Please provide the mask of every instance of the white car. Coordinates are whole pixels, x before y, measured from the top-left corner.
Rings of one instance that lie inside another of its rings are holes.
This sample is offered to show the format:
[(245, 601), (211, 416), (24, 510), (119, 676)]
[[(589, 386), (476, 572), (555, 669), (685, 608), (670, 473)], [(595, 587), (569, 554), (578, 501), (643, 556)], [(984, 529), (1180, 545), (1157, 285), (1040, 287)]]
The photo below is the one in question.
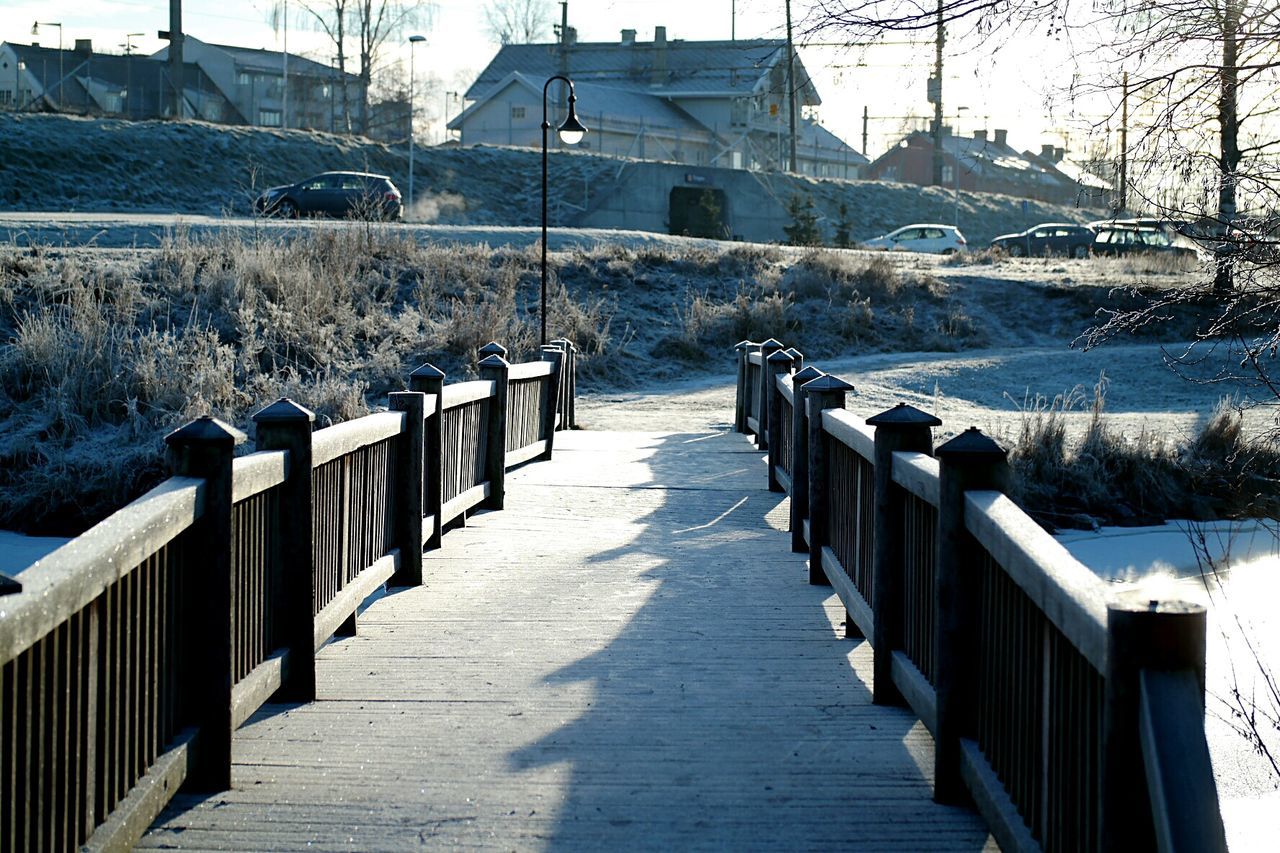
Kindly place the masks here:
[(967, 241), (961, 232), (954, 226), (937, 224), (913, 224), (895, 230), (885, 235), (862, 242), (860, 248), (876, 250), (903, 251), (949, 254), (965, 251), (967, 247)]

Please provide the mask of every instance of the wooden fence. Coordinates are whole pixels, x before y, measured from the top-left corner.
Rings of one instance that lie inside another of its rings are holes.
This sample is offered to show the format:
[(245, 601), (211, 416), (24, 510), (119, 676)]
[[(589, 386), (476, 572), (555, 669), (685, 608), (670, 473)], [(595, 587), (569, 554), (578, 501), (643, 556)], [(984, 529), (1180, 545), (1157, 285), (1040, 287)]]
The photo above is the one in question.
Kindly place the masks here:
[(423, 548), (438, 546), (445, 527), (478, 505), (501, 509), (507, 467), (551, 455), (556, 428), (572, 424), (573, 347), (564, 341), (544, 349), (541, 361), (510, 366), (498, 345), (486, 346), (480, 380), (445, 386), (443, 373), (428, 365), (412, 373), (410, 391), (391, 394), (390, 411), (312, 432), (313, 413), (284, 398), (256, 414), (256, 453), (233, 456), (242, 434), (213, 418), (201, 418), (166, 437), (174, 476), (0, 587), (0, 718), (0, 851), (128, 849), (180, 788), (212, 792), (230, 788), (232, 732), (270, 698), (305, 702), (315, 697), (315, 652), (332, 636), (353, 633), (358, 606), (383, 584), (421, 584)]
[(793, 548), (810, 553), (810, 583), (830, 583), (848, 611), (847, 631), (871, 640), (874, 702), (909, 705), (935, 737), (935, 799), (944, 802), (974, 801), (1004, 850), (1225, 850), (1225, 839), (1203, 726), (1206, 613), (1199, 605), (1117, 595), (1005, 496), (1006, 452), (974, 428), (934, 449), (931, 430), (942, 422), (905, 404), (862, 421), (843, 408), (853, 386), (801, 362), (777, 341), (739, 344), (736, 424), (768, 452), (769, 487), (791, 494)]

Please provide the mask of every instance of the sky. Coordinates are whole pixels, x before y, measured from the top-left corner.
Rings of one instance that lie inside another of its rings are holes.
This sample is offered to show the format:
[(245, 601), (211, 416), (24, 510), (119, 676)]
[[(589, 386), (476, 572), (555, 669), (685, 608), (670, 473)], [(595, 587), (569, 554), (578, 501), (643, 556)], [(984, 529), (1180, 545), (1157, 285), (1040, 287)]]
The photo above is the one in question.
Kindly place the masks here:
[[(1087, 139), (1082, 127), (1103, 118), (1106, 105), (1094, 105), (1095, 116), (1072, 116), (1069, 110), (1045, 108), (1045, 94), (1066, 90), (1073, 71), (1063, 44), (1031, 32), (1019, 36), (969, 44), (960, 36), (950, 38), (944, 64), (944, 97), (947, 122), (966, 135), (980, 129), (1008, 128), (1010, 144), (1024, 151), (1049, 143), (1080, 153)], [(874, 158), (896, 142), (909, 125), (908, 116), (928, 117), (933, 109), (926, 101), (926, 79), (932, 71), (933, 45), (930, 33), (921, 44), (899, 43), (864, 49), (800, 44), (799, 55), (823, 99), (818, 118), (857, 150), (862, 150), (862, 111), (868, 111), (868, 153)], [(617, 41), (623, 28), (636, 29), (638, 41), (652, 41), (655, 25), (666, 26), (669, 38), (691, 40), (728, 39), (731, 32), (731, 10), (737, 38), (785, 37), (784, 2), (776, 0), (570, 0), (569, 19), (580, 41)], [(97, 51), (123, 52), (127, 35), (134, 50), (149, 54), (165, 46), (156, 31), (168, 28), (168, 2), (161, 0), (0, 0), (0, 40), (57, 46), (59, 29), (42, 25), (37, 36), (31, 33), (32, 22), (62, 22), (62, 39), (68, 49), (77, 38), (92, 38)], [(433, 142), (442, 138), (441, 113), (456, 114), (460, 106), (453, 94), (464, 90), (497, 50), (482, 26), (482, 0), (433, 0), (433, 20), (417, 29), (427, 39), (413, 56), (418, 93), (428, 104), (417, 111), (428, 128), (418, 134)], [(282, 49), (285, 35), (270, 25), (271, 10), (282, 0), (184, 0), (184, 30), (202, 40), (259, 48)], [(288, 49), (327, 64), (333, 56), (332, 46), (308, 21), (308, 14), (292, 0)], [(799, 20), (805, 0), (794, 0), (794, 13)], [(401, 61), (408, 61), (408, 45), (398, 44)], [(560, 6), (554, 3), (553, 19), (559, 22)]]

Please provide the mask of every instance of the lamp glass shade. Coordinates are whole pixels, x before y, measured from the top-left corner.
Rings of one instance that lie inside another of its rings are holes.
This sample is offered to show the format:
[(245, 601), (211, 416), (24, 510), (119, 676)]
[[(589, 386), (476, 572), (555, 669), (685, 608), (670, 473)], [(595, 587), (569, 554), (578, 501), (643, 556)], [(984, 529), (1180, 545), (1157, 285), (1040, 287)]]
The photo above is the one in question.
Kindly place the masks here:
[(559, 137), (565, 144), (574, 145), (580, 142), (588, 130), (577, 118), (573, 99), (570, 99), (568, 116), (557, 130)]

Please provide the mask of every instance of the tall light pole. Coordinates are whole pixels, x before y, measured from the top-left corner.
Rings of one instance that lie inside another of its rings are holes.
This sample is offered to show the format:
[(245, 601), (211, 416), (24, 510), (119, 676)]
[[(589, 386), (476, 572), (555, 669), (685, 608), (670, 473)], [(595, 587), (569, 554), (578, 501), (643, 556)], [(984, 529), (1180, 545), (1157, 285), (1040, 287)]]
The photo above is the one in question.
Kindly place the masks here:
[(415, 82), (414, 59), (416, 45), (425, 41), (425, 37), (421, 35), (411, 35), (409, 38), (411, 67), (409, 89), (409, 166), (408, 205), (411, 211), (414, 198), (414, 107), (414, 88)]
[(58, 94), (58, 107), (60, 111), (62, 107), (63, 83), (63, 41), (62, 32), (63, 28), (61, 22), (41, 22), (35, 21), (31, 31), (31, 35), (38, 35), (40, 26), (53, 26), (58, 28), (59, 36), (59, 71)]
[(959, 153), (960, 149), (959, 142), (960, 137), (959, 130), (959, 125), (960, 113), (969, 109), (967, 106), (957, 106), (956, 122), (957, 126), (954, 135), (956, 139), (955, 151), (956, 153), (953, 159), (954, 183), (954, 208), (953, 223), (958, 229), (959, 196), (960, 194), (960, 162)]
[(554, 75), (548, 79), (544, 85), (542, 98), (543, 118), (541, 125), (542, 137), (541, 233), (541, 345), (547, 345), (547, 231), (548, 167), (548, 132), (551, 126), (548, 119), (547, 102), (547, 94), (550, 84), (557, 80), (563, 81), (568, 88), (567, 106), (568, 110), (566, 119), (557, 129), (558, 136), (565, 144), (574, 145), (581, 141), (588, 129), (577, 120), (575, 106), (576, 99), (573, 82), (566, 76)]
[(132, 67), (133, 63), (132, 58), (133, 48), (132, 39), (144, 36), (144, 33), (130, 33), (126, 35), (126, 41), (123, 46), (125, 51), (126, 63), (126, 86), (123, 107), (126, 118), (132, 118), (132, 112), (129, 107), (132, 96)]

